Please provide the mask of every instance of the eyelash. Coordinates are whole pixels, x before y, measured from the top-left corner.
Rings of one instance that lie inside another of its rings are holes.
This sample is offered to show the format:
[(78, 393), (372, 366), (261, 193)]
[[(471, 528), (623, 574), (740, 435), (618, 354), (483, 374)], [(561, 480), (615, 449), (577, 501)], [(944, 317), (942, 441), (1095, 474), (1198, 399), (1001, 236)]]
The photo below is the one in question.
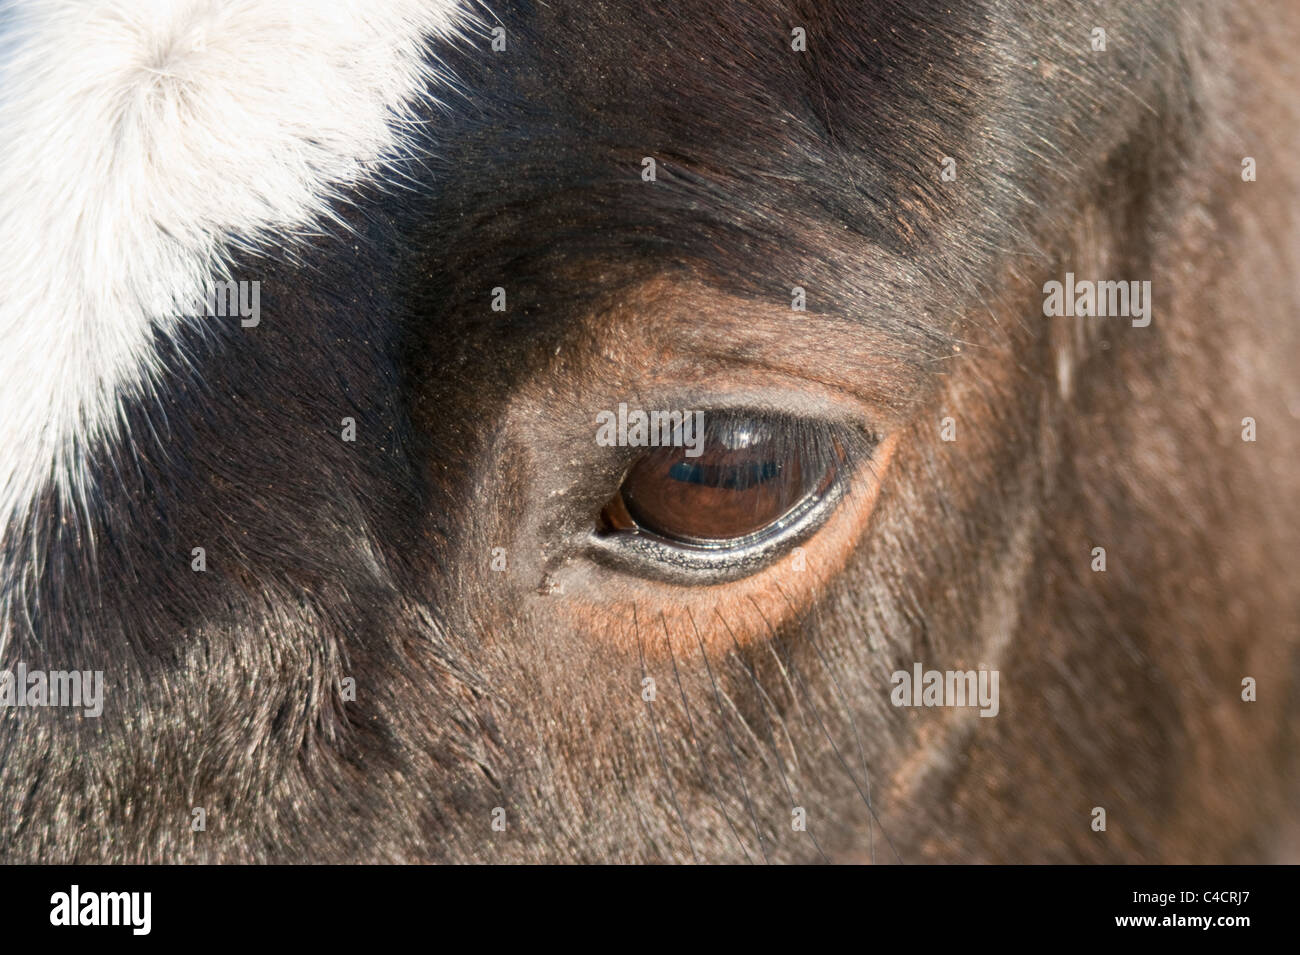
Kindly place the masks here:
[(828, 486), (804, 498), (795, 508), (755, 533), (736, 539), (698, 544), (666, 539), (645, 530), (593, 530), (588, 545), (589, 556), (598, 563), (617, 570), (666, 582), (694, 586), (735, 581), (752, 575), (817, 534), (850, 491), (850, 485), (859, 468), (869, 462), (882, 437), (859, 427), (743, 409), (724, 409), (712, 413), (753, 421), (785, 438), (774, 447), (773, 457), (794, 454), (830, 474)]

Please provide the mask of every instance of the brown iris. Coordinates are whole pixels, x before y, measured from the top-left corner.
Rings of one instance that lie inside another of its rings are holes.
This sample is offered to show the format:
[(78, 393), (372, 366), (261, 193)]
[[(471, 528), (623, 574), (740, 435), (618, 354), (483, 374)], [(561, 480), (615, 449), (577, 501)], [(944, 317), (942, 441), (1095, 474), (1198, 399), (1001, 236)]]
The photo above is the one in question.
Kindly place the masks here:
[(685, 447), (650, 448), (630, 467), (617, 494), (601, 514), (607, 528), (616, 531), (642, 530), (665, 539), (706, 546), (741, 540), (766, 530), (831, 483), (835, 469), (825, 455), (810, 453), (804, 442), (790, 440), (778, 430), (752, 419), (726, 420), (722, 427), (707, 428), (698, 455), (691, 456)]

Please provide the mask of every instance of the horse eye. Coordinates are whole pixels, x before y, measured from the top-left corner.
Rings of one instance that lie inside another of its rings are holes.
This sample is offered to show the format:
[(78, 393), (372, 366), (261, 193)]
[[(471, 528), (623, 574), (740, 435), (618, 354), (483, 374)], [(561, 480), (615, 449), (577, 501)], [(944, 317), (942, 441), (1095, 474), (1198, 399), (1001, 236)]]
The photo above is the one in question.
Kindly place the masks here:
[(838, 459), (822, 437), (792, 423), (774, 423), (755, 417), (726, 414), (707, 423), (702, 440), (693, 447), (665, 447), (650, 449), (632, 463), (619, 489), (602, 513), (602, 524), (608, 532), (646, 534), (663, 542), (691, 548), (740, 548), (780, 532), (825, 494), (835, 479)]

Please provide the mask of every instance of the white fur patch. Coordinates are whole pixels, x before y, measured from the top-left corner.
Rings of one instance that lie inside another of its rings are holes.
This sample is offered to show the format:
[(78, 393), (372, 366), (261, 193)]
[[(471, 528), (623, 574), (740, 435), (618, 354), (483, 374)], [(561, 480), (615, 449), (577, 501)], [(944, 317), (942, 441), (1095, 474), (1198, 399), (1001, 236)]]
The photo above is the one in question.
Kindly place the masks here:
[(85, 492), (84, 450), (119, 431), (121, 399), (150, 391), (158, 367), (151, 344), (155, 329), (171, 332), (182, 315), (197, 315), (210, 283), (223, 276), (230, 237), (259, 241), (304, 233), (325, 214), (329, 197), (369, 175), (381, 158), (402, 151), (410, 104), (433, 84), (426, 41), (451, 35), (464, 20), (457, 0), (29, 0), (0, 2), (0, 533), (51, 483), (69, 503)]

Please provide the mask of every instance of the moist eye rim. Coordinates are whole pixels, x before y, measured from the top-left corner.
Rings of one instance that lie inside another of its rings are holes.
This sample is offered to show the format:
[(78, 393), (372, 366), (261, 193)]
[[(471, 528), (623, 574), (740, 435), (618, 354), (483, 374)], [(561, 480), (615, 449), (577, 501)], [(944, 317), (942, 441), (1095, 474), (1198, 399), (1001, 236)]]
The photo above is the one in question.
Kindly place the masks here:
[(595, 528), (589, 534), (586, 552), (596, 563), (641, 577), (655, 579), (668, 583), (692, 585), (733, 582), (753, 575), (819, 531), (848, 492), (848, 475), (838, 469), (824, 490), (811, 494), (769, 525), (744, 537), (698, 543), (661, 537), (641, 528), (603, 532)]

